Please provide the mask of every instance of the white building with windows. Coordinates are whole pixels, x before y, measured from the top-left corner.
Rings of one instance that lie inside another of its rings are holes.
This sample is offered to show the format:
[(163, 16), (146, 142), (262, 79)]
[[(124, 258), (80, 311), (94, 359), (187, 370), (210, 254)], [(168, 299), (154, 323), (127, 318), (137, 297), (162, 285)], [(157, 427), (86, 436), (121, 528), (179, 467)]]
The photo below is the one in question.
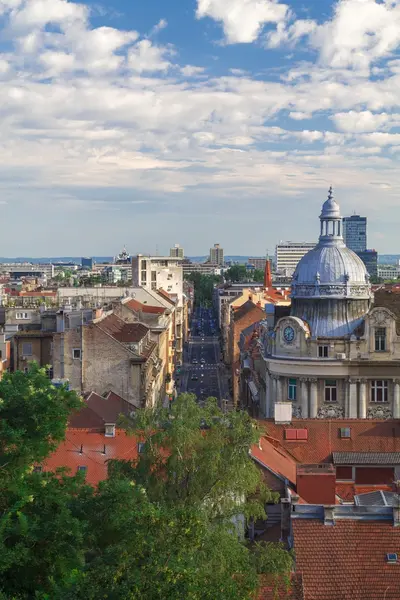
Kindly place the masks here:
[(320, 236), (318, 244), (300, 260), (293, 277), (291, 315), (280, 319), (272, 332), (266, 323), (261, 327), (260, 345), (265, 369), (265, 394), (260, 400), (260, 416), (270, 417), (274, 415), (276, 403), (291, 403), (293, 416), (299, 418), (400, 418), (400, 319), (385, 306), (374, 306), (369, 277), (363, 262), (354, 252), (345, 246), (342, 235), (342, 221), (339, 207), (333, 198), (331, 189), (328, 200), (324, 203), (320, 217)]
[(284, 276), (292, 276), (299, 262), (310, 250), (314, 248), (315, 244), (314, 242), (294, 242), (289, 241), (285, 242), (281, 242), (275, 246), (275, 268), (277, 273)]

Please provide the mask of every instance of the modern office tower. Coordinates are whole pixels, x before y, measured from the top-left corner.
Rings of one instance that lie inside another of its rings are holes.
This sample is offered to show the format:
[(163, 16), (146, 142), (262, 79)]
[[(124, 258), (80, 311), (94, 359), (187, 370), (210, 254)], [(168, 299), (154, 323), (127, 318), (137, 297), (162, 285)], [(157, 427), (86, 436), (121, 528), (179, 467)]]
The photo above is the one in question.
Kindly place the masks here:
[(298, 263), (302, 257), (315, 247), (315, 242), (294, 242), (288, 241), (286, 242), (281, 242), (276, 245), (275, 254), (276, 273), (288, 276), (292, 276), (296, 268)]
[(94, 262), (92, 257), (82, 257), (81, 260), (81, 265), (83, 269), (86, 269), (91, 271), (93, 268), (93, 264)]
[(210, 248), (209, 258), (209, 262), (213, 264), (223, 265), (224, 263), (224, 252), (222, 246), (221, 248), (219, 244), (214, 244), (214, 248)]
[(350, 249), (357, 253), (366, 251), (367, 245), (367, 218), (355, 214), (351, 216), (343, 218), (343, 235), (346, 246)]
[(174, 244), (176, 245), (172, 248), (170, 248), (170, 257), (180, 258), (184, 258), (184, 249), (178, 244)]
[(378, 274), (378, 254), (376, 250), (371, 249), (367, 249), (361, 252), (357, 252), (357, 254), (363, 261), (370, 277), (376, 277)]

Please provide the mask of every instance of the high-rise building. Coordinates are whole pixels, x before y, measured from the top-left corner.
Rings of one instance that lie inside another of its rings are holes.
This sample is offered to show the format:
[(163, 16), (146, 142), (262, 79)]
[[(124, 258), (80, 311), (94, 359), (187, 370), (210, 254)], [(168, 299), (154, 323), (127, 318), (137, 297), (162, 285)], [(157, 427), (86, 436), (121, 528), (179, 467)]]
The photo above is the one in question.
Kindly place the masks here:
[(94, 262), (92, 257), (82, 257), (81, 260), (81, 265), (83, 269), (92, 270), (93, 268), (93, 264)]
[(275, 264), (277, 273), (287, 276), (291, 276), (294, 272), (300, 259), (312, 249), (314, 248), (315, 244), (314, 242), (292, 242), (288, 241), (286, 242), (281, 242), (276, 246), (275, 255)]
[(176, 245), (172, 248), (170, 248), (170, 257), (180, 258), (184, 258), (184, 249), (178, 244), (174, 244)]
[(368, 273), (370, 277), (376, 277), (378, 273), (378, 254), (376, 250), (368, 249), (361, 252), (357, 252), (357, 255), (361, 258), (364, 263)]
[(210, 248), (209, 258), (209, 262), (213, 264), (223, 265), (224, 263), (224, 252), (222, 246), (221, 248), (219, 244), (214, 244), (214, 248)]
[(248, 265), (250, 265), (257, 269), (264, 271), (266, 265), (267, 259), (267, 258), (250, 257), (248, 260)]
[(346, 246), (350, 249), (357, 253), (366, 251), (367, 245), (367, 218), (355, 214), (351, 216), (343, 218), (343, 235)]

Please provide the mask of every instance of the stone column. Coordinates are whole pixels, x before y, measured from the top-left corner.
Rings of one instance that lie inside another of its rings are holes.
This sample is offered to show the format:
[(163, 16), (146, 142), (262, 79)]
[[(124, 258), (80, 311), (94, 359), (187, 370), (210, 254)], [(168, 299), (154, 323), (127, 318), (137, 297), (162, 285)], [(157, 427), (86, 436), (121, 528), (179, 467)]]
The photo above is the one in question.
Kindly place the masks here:
[(277, 397), (276, 401), (278, 402), (282, 402), (285, 400), (283, 390), (283, 385), (284, 381), (283, 378), (279, 377), (278, 376), (277, 383)]
[(359, 398), (359, 410), (358, 417), (364, 419), (366, 419), (367, 415), (367, 383), (366, 379), (360, 379)]
[(274, 406), (277, 401), (277, 377), (274, 373), (270, 375), (271, 387), (271, 397), (270, 395), (271, 401), (271, 409), (274, 415)]
[(272, 394), (272, 380), (270, 375), (271, 374), (267, 372), (266, 377), (266, 388), (265, 403), (264, 412), (265, 418), (270, 418), (271, 414)]
[(350, 378), (348, 382), (349, 390), (349, 418), (357, 418), (357, 380), (355, 379)]
[(318, 379), (314, 378), (309, 378), (310, 384), (310, 415), (309, 413), (310, 418), (315, 418), (317, 417), (318, 407), (318, 389), (317, 385)]
[(393, 418), (398, 419), (400, 418), (400, 379), (395, 379), (393, 380), (394, 386), (393, 408)]
[(307, 378), (302, 377), (304, 378), (300, 378), (300, 392), (299, 397), (301, 409), (301, 414), (302, 418), (308, 418), (309, 412), (309, 405), (308, 382)]

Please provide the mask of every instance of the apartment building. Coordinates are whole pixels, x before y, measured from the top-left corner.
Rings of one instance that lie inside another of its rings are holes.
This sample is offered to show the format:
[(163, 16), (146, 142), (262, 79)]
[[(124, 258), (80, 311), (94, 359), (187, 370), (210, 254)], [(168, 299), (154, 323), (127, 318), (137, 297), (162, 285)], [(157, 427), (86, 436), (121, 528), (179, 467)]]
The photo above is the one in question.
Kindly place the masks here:
[(275, 254), (275, 259), (276, 271), (280, 274), (288, 276), (293, 275), (298, 263), (302, 257), (315, 247), (315, 242), (294, 242), (288, 241), (286, 242), (281, 242), (276, 245)]

